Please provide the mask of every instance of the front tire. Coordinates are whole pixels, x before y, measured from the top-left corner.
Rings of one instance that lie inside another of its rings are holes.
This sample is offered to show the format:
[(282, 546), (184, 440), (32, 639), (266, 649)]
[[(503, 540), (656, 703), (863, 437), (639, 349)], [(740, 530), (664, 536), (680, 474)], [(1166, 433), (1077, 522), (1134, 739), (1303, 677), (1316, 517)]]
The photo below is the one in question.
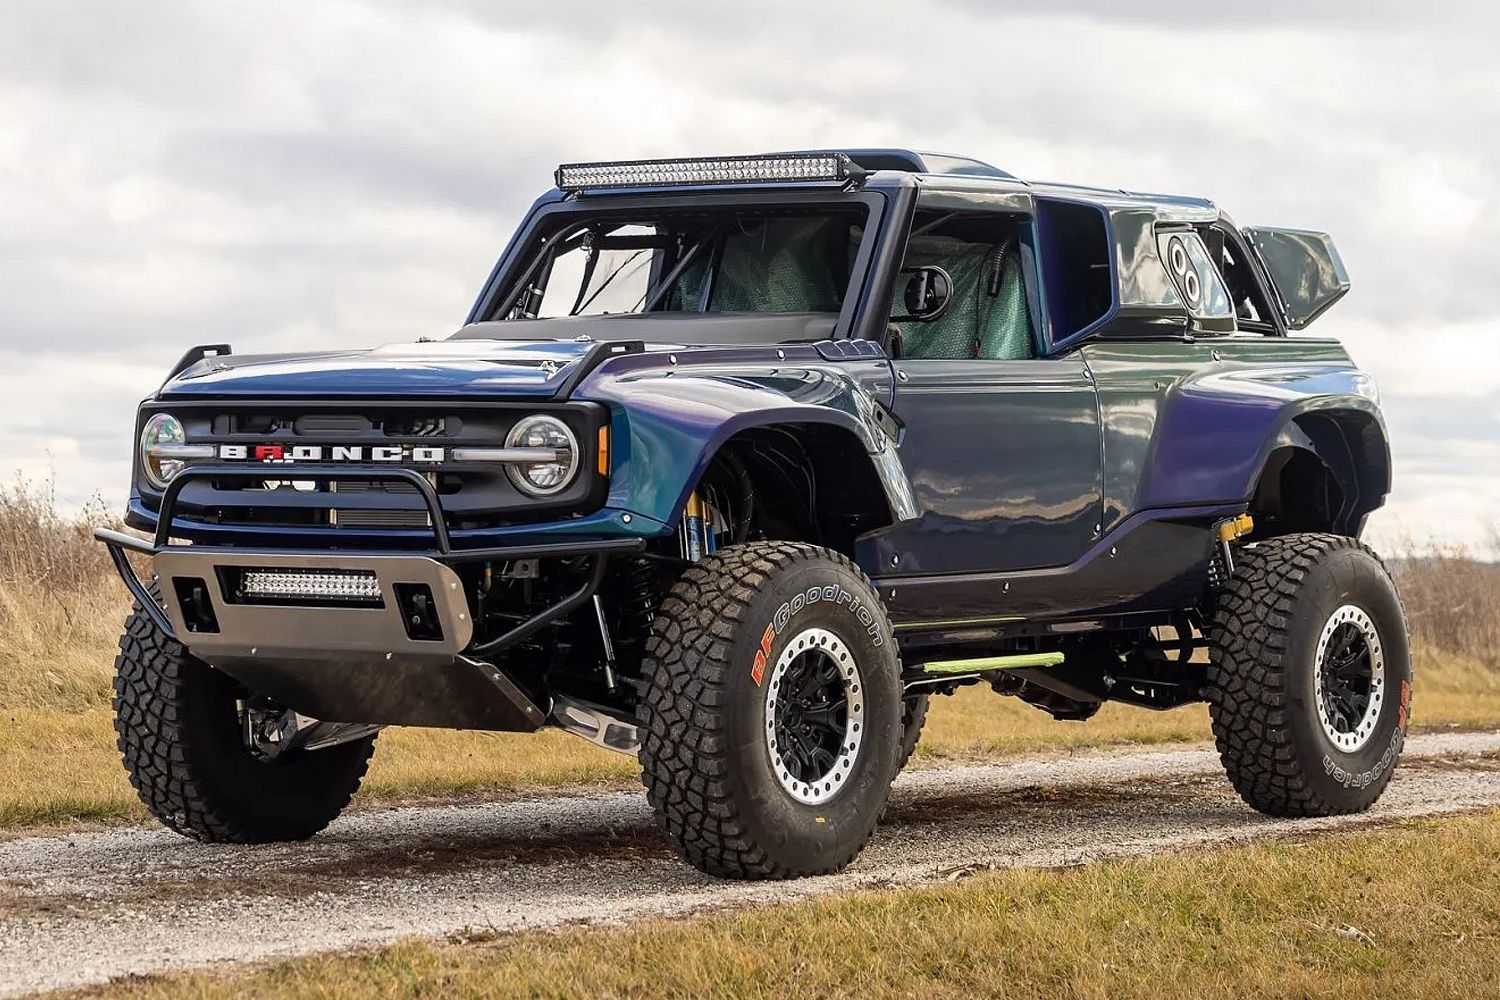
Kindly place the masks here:
[(304, 840), (321, 830), (341, 813), (358, 787), (373, 752), (374, 736), (315, 751), (293, 749), (271, 760), (255, 754), (245, 742), (238, 704), (244, 695), (231, 678), (194, 657), (180, 644), (170, 640), (137, 605), (127, 620), (116, 663), (113, 699), (118, 746), (132, 784), (148, 810), (169, 829), (204, 842), (256, 843)]
[(1216, 744), (1229, 777), (1242, 798), (1255, 809), (1274, 816), (1323, 816), (1364, 811), (1376, 801), (1388, 783), (1404, 742), (1410, 713), (1411, 673), (1406, 623), (1396, 588), (1378, 557), (1356, 539), (1328, 534), (1292, 534), (1251, 544), (1238, 552), (1236, 574), (1218, 601), (1209, 638), (1208, 698)]
[(866, 843), (887, 800), (903, 738), (900, 674), (889, 621), (867, 578), (843, 556), (811, 545), (759, 541), (727, 548), (686, 569), (661, 606), (646, 647), (641, 756), (647, 796), (662, 827), (683, 859), (710, 875), (739, 878), (783, 878), (834, 872), (850, 864)]

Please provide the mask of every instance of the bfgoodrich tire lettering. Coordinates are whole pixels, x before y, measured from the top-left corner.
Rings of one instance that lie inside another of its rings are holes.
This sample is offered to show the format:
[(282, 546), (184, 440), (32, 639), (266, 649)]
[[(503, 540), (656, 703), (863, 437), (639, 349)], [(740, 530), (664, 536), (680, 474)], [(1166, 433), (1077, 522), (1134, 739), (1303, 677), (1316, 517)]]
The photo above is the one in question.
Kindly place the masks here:
[[(806, 544), (760, 542), (726, 548), (686, 569), (662, 604), (647, 643), (641, 757), (648, 798), (661, 825), (683, 859), (711, 875), (745, 878), (781, 878), (836, 871), (848, 865), (864, 846), (885, 804), (900, 750), (902, 706), (899, 671), (888, 619), (872, 587), (852, 562), (835, 553)], [(769, 741), (776, 725), (767, 716), (767, 686), (788, 645), (821, 632), (833, 634), (856, 661), (863, 737), (834, 795), (813, 804), (796, 800), (774, 773)]]
[[(1294, 534), (1255, 543), (1238, 554), (1236, 574), (1217, 604), (1210, 635), (1209, 702), (1216, 744), (1230, 778), (1244, 800), (1260, 811), (1276, 816), (1320, 816), (1364, 811), (1377, 800), (1389, 780), (1403, 744), (1410, 713), (1411, 674), (1406, 623), (1395, 587), (1377, 556), (1355, 539), (1327, 534)], [(1327, 712), (1320, 714), (1319, 656), (1333, 627), (1344, 621), (1370, 622), (1378, 648), (1378, 686), (1372, 732), (1344, 741), (1352, 750), (1339, 747), (1327, 729)]]
[(374, 736), (318, 751), (294, 751), (270, 761), (254, 756), (243, 741), (237, 703), (239, 693), (230, 677), (191, 656), (183, 646), (165, 637), (138, 606), (128, 618), (116, 662), (114, 705), (118, 746), (133, 786), (149, 811), (167, 827), (200, 841), (250, 843), (306, 839), (325, 827), (344, 809), (359, 785), (373, 750)]

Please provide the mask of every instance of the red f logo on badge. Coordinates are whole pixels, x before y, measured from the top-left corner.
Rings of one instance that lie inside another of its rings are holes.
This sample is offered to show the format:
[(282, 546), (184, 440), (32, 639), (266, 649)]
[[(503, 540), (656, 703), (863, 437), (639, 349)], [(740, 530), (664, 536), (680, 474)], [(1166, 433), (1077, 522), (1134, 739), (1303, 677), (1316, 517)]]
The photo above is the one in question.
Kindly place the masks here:
[(762, 684), (767, 660), (775, 635), (774, 624), (767, 626), (761, 641), (761, 647), (756, 653), (751, 672), (752, 679), (758, 687)]

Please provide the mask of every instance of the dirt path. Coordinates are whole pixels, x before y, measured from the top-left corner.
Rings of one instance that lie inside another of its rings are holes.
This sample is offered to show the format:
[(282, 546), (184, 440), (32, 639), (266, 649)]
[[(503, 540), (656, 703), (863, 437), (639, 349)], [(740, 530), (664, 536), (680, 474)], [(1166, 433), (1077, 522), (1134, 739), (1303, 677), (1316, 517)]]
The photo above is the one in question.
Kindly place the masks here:
[(97, 982), (125, 974), (338, 949), (469, 928), (509, 930), (580, 921), (619, 921), (711, 907), (781, 901), (840, 890), (935, 880), (970, 866), (1047, 866), (1500, 805), (1500, 765), (1484, 755), (1500, 751), (1500, 733), (1415, 736), (1387, 794), (1371, 814), (1339, 820), (1272, 821), (1256, 815), (1232, 795), (1211, 750), (1163, 751), (927, 770), (902, 775), (878, 836), (853, 869), (841, 875), (789, 883), (734, 883), (709, 880), (674, 859), (656, 833), (641, 794), (613, 793), (482, 805), (411, 808), (349, 815), (311, 843), (265, 847), (206, 847), (152, 828), (0, 842), (0, 996)]

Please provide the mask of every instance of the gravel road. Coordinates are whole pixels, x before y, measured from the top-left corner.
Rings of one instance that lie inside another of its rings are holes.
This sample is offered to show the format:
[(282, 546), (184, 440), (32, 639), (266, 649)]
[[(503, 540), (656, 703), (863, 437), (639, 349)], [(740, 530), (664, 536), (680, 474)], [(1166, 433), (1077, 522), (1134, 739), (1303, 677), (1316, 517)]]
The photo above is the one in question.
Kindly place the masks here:
[(1363, 816), (1332, 820), (1277, 821), (1259, 817), (1234, 797), (1211, 750), (1191, 749), (920, 770), (901, 776), (881, 831), (855, 866), (844, 874), (789, 883), (734, 883), (709, 880), (675, 860), (658, 837), (641, 794), (606, 793), (471, 805), (355, 812), (309, 843), (260, 847), (202, 846), (157, 829), (128, 829), (0, 842), (0, 996), (100, 982), (121, 975), (372, 945), (410, 936), (438, 936), (464, 928), (510, 930), (579, 922), (610, 922), (724, 906), (782, 901), (835, 891), (938, 880), (975, 866), (1051, 866), (1500, 805), (1500, 767), (1487, 755), (1500, 751), (1500, 733), (1428, 735), (1409, 740), (1403, 764), (1377, 809)]

